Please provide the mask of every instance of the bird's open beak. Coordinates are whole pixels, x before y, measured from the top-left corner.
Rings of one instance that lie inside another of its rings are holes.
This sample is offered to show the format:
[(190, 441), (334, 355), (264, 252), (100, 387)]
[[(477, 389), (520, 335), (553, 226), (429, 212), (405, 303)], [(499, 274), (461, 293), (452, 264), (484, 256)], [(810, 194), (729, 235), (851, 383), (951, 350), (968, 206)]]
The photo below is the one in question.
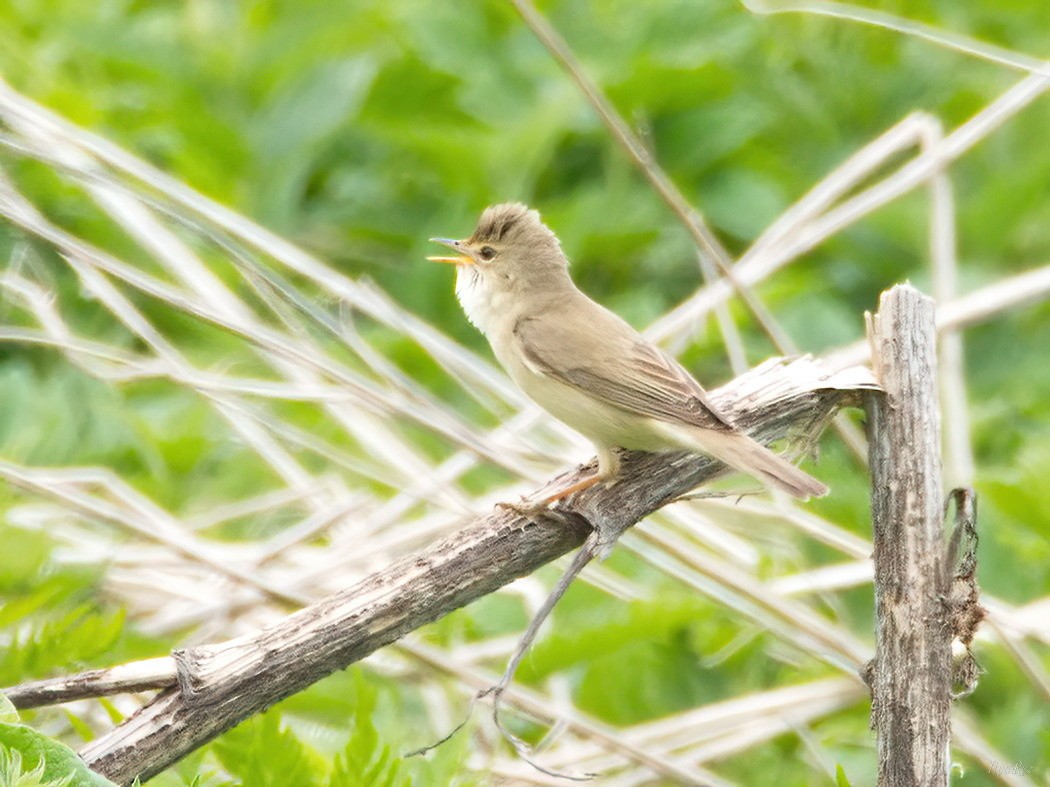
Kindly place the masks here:
[[(465, 254), (457, 256), (428, 256), (426, 259), (430, 261), (444, 263), (460, 265), (461, 264), (474, 264), (474, 260), (469, 256)], [(439, 243), (448, 246), (457, 251), (462, 251), (463, 241), (444, 238), (429, 238), (431, 242)]]

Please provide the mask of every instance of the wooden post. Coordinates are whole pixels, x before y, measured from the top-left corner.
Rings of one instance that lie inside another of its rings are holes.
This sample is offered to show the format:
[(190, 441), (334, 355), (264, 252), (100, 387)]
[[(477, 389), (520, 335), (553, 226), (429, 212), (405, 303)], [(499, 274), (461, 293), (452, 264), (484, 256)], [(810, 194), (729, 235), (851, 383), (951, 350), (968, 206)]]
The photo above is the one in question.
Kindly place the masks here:
[(868, 323), (874, 369), (884, 392), (866, 394), (869, 425), (876, 607), (876, 657), (869, 675), (873, 697), (872, 724), (877, 734), (879, 787), (942, 787), (948, 784), (952, 661), (951, 648), (952, 632), (944, 604), (949, 584), (944, 541), (940, 430), (936, 375), (936, 338), (933, 301), (907, 285), (898, 285), (882, 295), (877, 315)]

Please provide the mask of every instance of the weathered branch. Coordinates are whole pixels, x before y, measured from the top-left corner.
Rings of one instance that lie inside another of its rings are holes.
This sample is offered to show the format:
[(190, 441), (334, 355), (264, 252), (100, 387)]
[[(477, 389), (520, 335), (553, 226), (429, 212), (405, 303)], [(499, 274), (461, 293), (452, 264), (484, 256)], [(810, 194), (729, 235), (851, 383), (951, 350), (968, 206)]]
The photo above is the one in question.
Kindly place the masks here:
[[(725, 470), (709, 458), (680, 454), (637, 454), (625, 456), (622, 480), (612, 486), (596, 486), (535, 522), (507, 510), (497, 509), (417, 555), (402, 560), (346, 590), (303, 609), (267, 630), (223, 643), (176, 652), (167, 668), (153, 660), (151, 668), (163, 689), (154, 700), (110, 732), (87, 745), (80, 754), (94, 770), (121, 784), (129, 784), (135, 777), (148, 778), (241, 721), (427, 623), (526, 574), (582, 544), (594, 523), (623, 529)], [(766, 443), (793, 433), (812, 434), (821, 428), (839, 407), (857, 401), (857, 391), (874, 386), (869, 372), (861, 367), (830, 375), (812, 358), (767, 362), (711, 394), (717, 406), (735, 413), (738, 424)], [(592, 469), (585, 466), (549, 483), (555, 488)], [(74, 682), (78, 696), (88, 696), (91, 680)], [(97, 673), (99, 694), (114, 687)], [(60, 687), (49, 681), (51, 702), (61, 697)], [(16, 704), (30, 693), (13, 691)], [(173, 671), (178, 685), (170, 685)]]
[(177, 674), (174, 659), (170, 657), (160, 657), (115, 666), (110, 668), (89, 670), (77, 674), (30, 682), (3, 689), (2, 693), (18, 708), (24, 709), (122, 693), (129, 693), (168, 688), (177, 682)]
[(882, 787), (942, 787), (948, 785), (952, 664), (952, 628), (945, 605), (950, 582), (943, 531), (944, 510), (941, 471), (941, 448), (936, 376), (936, 336), (933, 301), (909, 286), (896, 286), (881, 297), (879, 311), (869, 327), (874, 367), (884, 393), (868, 395), (876, 608), (876, 655), (870, 679), (873, 696), (872, 721), (878, 739), (878, 784)]

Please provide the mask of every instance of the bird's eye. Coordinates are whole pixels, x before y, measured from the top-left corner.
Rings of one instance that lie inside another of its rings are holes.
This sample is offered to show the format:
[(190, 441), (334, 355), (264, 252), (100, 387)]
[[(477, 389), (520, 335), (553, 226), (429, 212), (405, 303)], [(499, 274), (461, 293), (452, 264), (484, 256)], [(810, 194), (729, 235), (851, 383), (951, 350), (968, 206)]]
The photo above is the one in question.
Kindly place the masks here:
[(480, 250), (479, 255), (483, 260), (487, 261), (492, 260), (496, 255), (496, 250), (489, 246), (485, 246)]

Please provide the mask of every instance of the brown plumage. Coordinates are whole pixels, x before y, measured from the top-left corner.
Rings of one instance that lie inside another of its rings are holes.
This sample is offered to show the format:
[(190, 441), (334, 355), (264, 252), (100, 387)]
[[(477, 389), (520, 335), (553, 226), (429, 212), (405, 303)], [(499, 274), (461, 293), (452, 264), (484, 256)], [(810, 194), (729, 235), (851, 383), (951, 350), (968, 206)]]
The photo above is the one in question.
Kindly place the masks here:
[(515, 202), (486, 208), (472, 236), (464, 241), (438, 240), (460, 252), (459, 257), (431, 258), (457, 264), (456, 293), (470, 321), (486, 335), (498, 359), (521, 389), (550, 413), (594, 442), (599, 458), (599, 472), (588, 484), (617, 474), (616, 447), (646, 451), (687, 450), (709, 454), (740, 471), (752, 474), (801, 498), (826, 494), (827, 487), (734, 427), (731, 420), (711, 404), (703, 387), (678, 363), (642, 337), (630, 325), (580, 292), (569, 277), (567, 260), (554, 233), (543, 224), (537, 212)]

